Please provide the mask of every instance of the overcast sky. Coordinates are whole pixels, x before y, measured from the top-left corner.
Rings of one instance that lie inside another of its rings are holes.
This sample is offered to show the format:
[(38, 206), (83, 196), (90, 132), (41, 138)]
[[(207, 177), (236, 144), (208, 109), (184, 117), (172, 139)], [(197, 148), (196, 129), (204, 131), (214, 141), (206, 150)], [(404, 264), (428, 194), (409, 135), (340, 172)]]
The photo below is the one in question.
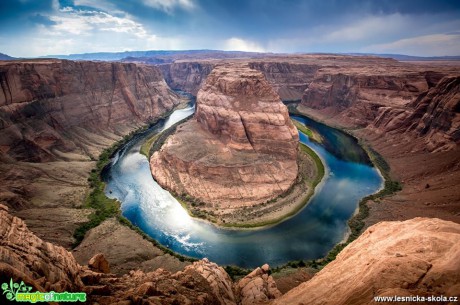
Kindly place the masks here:
[(409, 0), (405, 1), (391, 0), (308, 0), (151, 0), (0, 0), (0, 52), (19, 57), (108, 51), (113, 52), (132, 50), (171, 50), (204, 49), (279, 52), (355, 52), (392, 53), (425, 56), (460, 55), (460, 0)]

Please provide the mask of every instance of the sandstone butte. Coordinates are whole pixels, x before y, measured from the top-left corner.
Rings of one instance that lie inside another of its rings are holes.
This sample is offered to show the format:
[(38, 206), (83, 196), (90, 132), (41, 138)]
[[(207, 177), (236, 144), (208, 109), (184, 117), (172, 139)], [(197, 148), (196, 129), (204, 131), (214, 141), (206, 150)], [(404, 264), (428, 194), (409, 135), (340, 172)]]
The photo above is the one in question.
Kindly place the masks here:
[(239, 281), (233, 282), (223, 268), (205, 259), (196, 262), (175, 273), (159, 269), (148, 272), (138, 270), (122, 275), (112, 274), (103, 254), (96, 254), (89, 262), (89, 266), (78, 264), (72, 254), (63, 248), (44, 241), (33, 234), (22, 220), (9, 214), (7, 207), (0, 205), (0, 283), (23, 280), (36, 291), (82, 291), (87, 293), (89, 303), (94, 304), (202, 304), (242, 305), (263, 304), (318, 304), (333, 305), (374, 304), (374, 296), (407, 296), (416, 295), (428, 297), (432, 295), (459, 296), (460, 290), (460, 224), (433, 218), (417, 218), (402, 222), (383, 222), (369, 228), (356, 240), (345, 248), (338, 256), (336, 260), (328, 265), (308, 281), (282, 295), (269, 271), (268, 265), (257, 268)]
[(223, 210), (235, 210), (264, 203), (286, 192), (295, 183), (298, 173), (298, 132), (290, 120), (287, 109), (261, 73), (246, 66), (233, 64), (217, 66), (208, 76), (205, 84), (198, 93), (195, 117), (178, 127), (176, 133), (169, 137), (161, 149), (153, 154), (150, 161), (152, 175), (160, 185), (178, 194), (186, 194), (212, 208), (213, 213), (218, 214)]

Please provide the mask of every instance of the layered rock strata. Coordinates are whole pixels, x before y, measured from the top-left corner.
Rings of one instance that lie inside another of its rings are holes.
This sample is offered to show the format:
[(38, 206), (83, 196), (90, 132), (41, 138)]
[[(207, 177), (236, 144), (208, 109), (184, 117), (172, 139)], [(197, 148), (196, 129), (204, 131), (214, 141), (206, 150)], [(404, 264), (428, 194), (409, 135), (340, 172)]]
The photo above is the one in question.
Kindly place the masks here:
[(168, 139), (161, 149), (152, 156), (150, 163), (152, 174), (161, 185), (180, 195), (187, 194), (205, 204), (220, 209), (237, 208), (261, 203), (274, 198), (289, 189), (296, 179), (298, 170), (297, 163), (298, 132), (290, 120), (287, 110), (261, 73), (242, 65), (233, 65), (217, 66), (208, 77), (206, 83), (198, 93), (196, 114), (192, 120), (178, 127), (176, 133)]
[(30, 228), (42, 238), (69, 247), (73, 244), (72, 234), (77, 226), (85, 220), (89, 211), (74, 208), (81, 206), (88, 189), (87, 179), (101, 151), (130, 132), (161, 116), (178, 104), (179, 98), (166, 84), (159, 69), (152, 66), (119, 63), (54, 60), (41, 60), (0, 62), (0, 201), (9, 206), (13, 212), (26, 220)]

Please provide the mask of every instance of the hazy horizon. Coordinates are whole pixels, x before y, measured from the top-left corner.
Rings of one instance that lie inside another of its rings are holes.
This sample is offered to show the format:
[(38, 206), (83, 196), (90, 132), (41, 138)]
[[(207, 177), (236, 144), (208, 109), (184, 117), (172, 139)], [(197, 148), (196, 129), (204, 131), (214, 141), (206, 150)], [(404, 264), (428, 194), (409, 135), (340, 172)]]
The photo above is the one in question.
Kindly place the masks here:
[(342, 2), (331, 0), (314, 1), (276, 0), (270, 1), (156, 0), (117, 1), (101, 0), (13, 0), (0, 2), (0, 23), (2, 30), (0, 37), (0, 52), (15, 57), (33, 57), (103, 52), (166, 50), (212, 50), (287, 53), (356, 53), (399, 54), (415, 56), (460, 56), (460, 3), (456, 1), (381, 1), (365, 1)]

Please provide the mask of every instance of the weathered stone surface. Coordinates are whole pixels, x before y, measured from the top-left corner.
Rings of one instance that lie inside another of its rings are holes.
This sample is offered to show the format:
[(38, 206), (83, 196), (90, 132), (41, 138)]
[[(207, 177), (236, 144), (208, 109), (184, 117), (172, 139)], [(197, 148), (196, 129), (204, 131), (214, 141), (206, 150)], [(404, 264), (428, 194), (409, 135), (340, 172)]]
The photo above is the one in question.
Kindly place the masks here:
[(9, 282), (11, 277), (14, 281), (24, 280), (30, 284), (33, 282), (35, 288), (44, 291), (45, 289), (49, 291), (75, 291), (84, 287), (79, 275), (81, 267), (75, 260), (71, 253), (60, 247), (41, 240), (30, 231), (22, 220), (9, 214), (7, 209), (4, 205), (0, 205), (0, 283)]
[(186, 267), (184, 271), (186, 273), (191, 271), (196, 272), (205, 278), (209, 283), (213, 293), (217, 296), (221, 304), (229, 305), (236, 304), (236, 299), (233, 292), (232, 287), (232, 280), (223, 268), (214, 263), (210, 262), (205, 257), (204, 259), (194, 263), (191, 265)]
[(279, 291), (273, 278), (269, 273), (270, 268), (267, 263), (261, 267), (254, 270), (249, 274), (239, 281), (235, 286), (240, 299), (241, 305), (262, 304), (267, 304), (271, 300), (275, 299), (281, 296), (281, 292)]
[(288, 292), (273, 303), (276, 304), (332, 304), (336, 305), (345, 304), (349, 305), (358, 304), (375, 304), (374, 297), (379, 296), (410, 295), (429, 296), (433, 295), (456, 296), (460, 294), (460, 224), (433, 218), (415, 218), (404, 222), (383, 222), (369, 228), (355, 241), (349, 245), (337, 256), (336, 260), (329, 264), (311, 279)]
[(175, 134), (168, 139), (162, 148), (152, 156), (150, 165), (154, 178), (163, 186), (179, 194), (187, 194), (217, 208), (236, 208), (261, 203), (271, 199), (286, 191), (295, 181), (298, 169), (296, 161), (297, 156), (298, 136), (297, 130), (291, 122), (286, 109), (261, 73), (241, 65), (224, 65), (215, 68), (208, 77), (206, 84), (198, 93), (196, 115), (192, 120), (179, 127)]
[(136, 232), (128, 227), (119, 223), (116, 219), (110, 218), (95, 228), (89, 230), (84, 239), (72, 252), (78, 263), (82, 265), (86, 264), (94, 256), (99, 253), (103, 253), (110, 265), (111, 272), (120, 275), (125, 274), (134, 269), (138, 269), (145, 272), (149, 272), (161, 267), (161, 268), (174, 273), (181, 270), (190, 263), (186, 261), (182, 262), (178, 259), (170, 254), (166, 254)]
[(98, 253), (91, 258), (88, 263), (88, 267), (92, 270), (96, 272), (105, 273), (110, 273), (110, 267), (108, 262), (102, 253)]
[[(131, 271), (123, 276), (107, 273), (99, 273), (108, 271), (106, 262), (102, 255), (97, 255), (89, 261), (90, 268), (78, 264), (70, 252), (61, 247), (42, 241), (30, 231), (22, 220), (9, 214), (6, 206), (0, 204), (0, 283), (9, 282), (10, 278), (16, 282), (23, 281), (37, 290), (45, 292), (53, 291), (58, 292), (67, 291), (78, 292), (82, 291), (87, 293), (88, 303), (93, 304), (137, 304), (141, 302), (145, 304), (207, 304), (236, 305), (232, 289), (232, 283), (229, 277), (222, 268), (206, 260), (199, 261), (182, 271), (175, 273), (159, 269), (153, 272)], [(5, 296), (0, 294), (0, 301), (3, 305)]]
[(171, 64), (159, 65), (158, 67), (162, 72), (165, 80), (171, 88), (178, 89), (188, 92), (196, 96), (196, 95), (201, 87), (205, 82), (206, 78), (212, 70), (215, 65), (209, 62), (177, 62)]

